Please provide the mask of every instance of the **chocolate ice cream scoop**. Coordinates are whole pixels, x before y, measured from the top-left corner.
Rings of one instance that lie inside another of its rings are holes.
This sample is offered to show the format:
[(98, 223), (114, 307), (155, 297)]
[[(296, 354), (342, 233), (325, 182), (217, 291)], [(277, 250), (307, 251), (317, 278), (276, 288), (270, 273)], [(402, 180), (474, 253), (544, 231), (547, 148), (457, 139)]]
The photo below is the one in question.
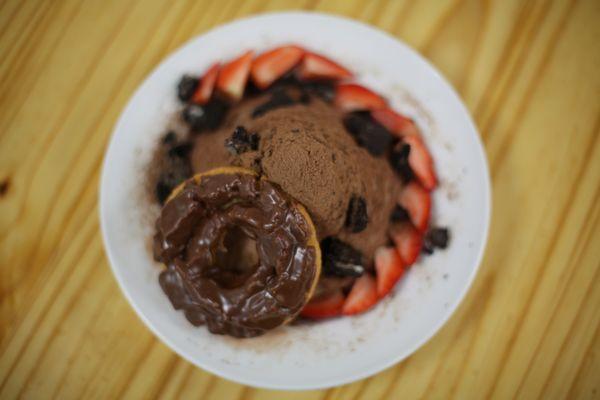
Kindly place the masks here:
[[(395, 174), (384, 155), (375, 156), (359, 145), (344, 126), (342, 115), (329, 104), (316, 97), (311, 97), (309, 102), (298, 102), (269, 110), (256, 116), (254, 110), (271, 100), (270, 94), (264, 94), (244, 101), (233, 107), (222, 126), (215, 131), (201, 134), (195, 140), (191, 160), (193, 172), (202, 172), (218, 166), (232, 165), (250, 168), (276, 184), (306, 207), (316, 226), (319, 240), (329, 237), (335, 237), (351, 245), (363, 254), (366, 265), (370, 264), (375, 250), (388, 242), (389, 216), (395, 206), (402, 184)], [(231, 143), (234, 133), (240, 126), (253, 145), (239, 145), (244, 151), (230, 151), (226, 145)], [(356, 218), (360, 218), (360, 224), (355, 223)]]

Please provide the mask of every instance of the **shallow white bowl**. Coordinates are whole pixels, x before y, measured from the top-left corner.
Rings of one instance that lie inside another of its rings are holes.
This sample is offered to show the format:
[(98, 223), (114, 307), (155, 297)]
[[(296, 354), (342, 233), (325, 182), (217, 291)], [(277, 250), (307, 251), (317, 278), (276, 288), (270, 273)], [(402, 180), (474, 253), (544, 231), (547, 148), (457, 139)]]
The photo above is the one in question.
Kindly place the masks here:
[[(225, 378), (253, 386), (278, 389), (314, 389), (343, 384), (372, 375), (407, 357), (432, 337), (449, 318), (469, 288), (481, 260), (487, 237), (490, 214), (490, 183), (486, 158), (476, 129), (464, 105), (447, 81), (420, 55), (393, 37), (361, 23), (329, 15), (295, 12), (262, 15), (229, 23), (191, 40), (161, 63), (140, 86), (123, 112), (117, 124), (105, 158), (101, 182), (100, 209), (103, 238), (112, 269), (123, 292), (142, 320), (162, 341), (191, 363)], [(433, 219), (436, 224), (451, 227), (452, 239), (448, 249), (420, 259), (397, 286), (393, 295), (366, 314), (319, 323), (282, 327), (260, 338), (242, 340), (212, 335), (204, 328), (193, 328), (180, 312), (175, 311), (157, 283), (160, 268), (152, 259), (149, 243), (157, 210), (150, 207), (144, 196), (144, 168), (152, 149), (178, 105), (174, 94), (177, 81), (183, 73), (200, 73), (216, 60), (226, 60), (248, 49), (264, 50), (283, 43), (296, 43), (334, 58), (357, 73), (361, 82), (388, 97), (394, 107), (416, 119), (433, 154), (441, 185), (434, 195)]]

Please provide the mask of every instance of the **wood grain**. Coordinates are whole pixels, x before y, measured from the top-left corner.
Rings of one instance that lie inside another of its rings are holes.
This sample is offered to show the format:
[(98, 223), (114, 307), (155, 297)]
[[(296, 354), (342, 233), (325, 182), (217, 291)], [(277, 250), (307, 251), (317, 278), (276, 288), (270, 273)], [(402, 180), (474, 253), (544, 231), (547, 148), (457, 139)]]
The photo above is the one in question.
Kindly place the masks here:
[[(0, 5), (0, 398), (122, 398), (283, 399), (500, 398), (600, 398), (600, 4), (597, 0), (549, 1), (494, 0), (264, 1), (243, 1), (1, 0)], [(289, 393), (254, 389), (222, 380), (183, 361), (150, 334), (127, 304), (109, 270), (100, 239), (97, 212), (97, 191), (101, 160), (115, 120), (136, 87), (160, 60), (188, 39), (226, 21), (251, 14), (292, 8), (332, 12), (374, 24), (414, 46), (436, 65), (458, 89), (480, 129), (492, 169), (494, 210), (491, 234), (483, 265), (464, 303), (438, 335), (406, 361), (371, 378), (330, 390)]]

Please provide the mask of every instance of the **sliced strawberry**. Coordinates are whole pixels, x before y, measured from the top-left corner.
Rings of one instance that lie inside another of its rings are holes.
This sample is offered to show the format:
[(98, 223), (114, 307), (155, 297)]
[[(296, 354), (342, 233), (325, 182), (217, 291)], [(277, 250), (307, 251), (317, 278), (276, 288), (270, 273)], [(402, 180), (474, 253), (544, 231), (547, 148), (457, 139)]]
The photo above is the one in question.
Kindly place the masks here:
[(405, 135), (413, 135), (411, 134), (419, 135), (420, 133), (416, 125), (413, 120), (398, 113), (388, 108), (371, 111), (371, 116), (379, 123), (391, 132), (391, 133), (400, 138)]
[(396, 248), (390, 247), (379, 247), (375, 253), (375, 264), (377, 284), (377, 293), (380, 299), (381, 298), (388, 294), (392, 289), (403, 274), (404, 272), (404, 264)]
[(216, 85), (216, 88), (232, 100), (237, 101), (242, 97), (250, 70), (253, 55), (253, 51), (248, 51), (241, 56), (223, 66), (219, 72)]
[(386, 101), (382, 97), (362, 86), (355, 84), (341, 84), (337, 86), (335, 96), (335, 105), (341, 110), (345, 112), (380, 109), (386, 107)]
[(399, 197), (399, 204), (407, 211), (414, 226), (421, 232), (425, 231), (427, 227), (430, 213), (431, 203), (430, 193), (414, 180), (404, 187)]
[(408, 159), (409, 165), (411, 169), (425, 188), (432, 191), (437, 185), (437, 180), (434, 169), (433, 160), (426, 147), (422, 139), (419, 135), (408, 135), (403, 138), (404, 142), (410, 145), (410, 151)]
[(351, 72), (339, 64), (323, 56), (313, 53), (307, 52), (304, 57), (298, 69), (298, 77), (305, 80), (338, 80), (350, 78), (354, 75)]
[(326, 296), (310, 300), (302, 310), (300, 314), (305, 317), (312, 318), (326, 318), (341, 315), (341, 313), (345, 298), (341, 290), (335, 292)]
[(374, 278), (368, 274), (365, 274), (356, 280), (350, 292), (347, 297), (342, 309), (342, 313), (345, 315), (351, 315), (363, 312), (371, 308), (378, 300), (376, 283)]
[(295, 46), (283, 46), (264, 53), (259, 56), (253, 61), (251, 69), (251, 75), (254, 82), (259, 88), (264, 89), (271, 85), (275, 81), (298, 64), (303, 57), (304, 51), (302, 48)]
[(220, 65), (219, 63), (216, 63), (210, 67), (201, 79), (200, 83), (197, 88), (192, 98), (192, 102), (203, 105), (207, 103), (211, 98), (218, 74)]
[(406, 267), (413, 264), (418, 257), (421, 251), (423, 239), (422, 233), (418, 231), (408, 222), (404, 222), (394, 227), (391, 232), (391, 236), (400, 257)]

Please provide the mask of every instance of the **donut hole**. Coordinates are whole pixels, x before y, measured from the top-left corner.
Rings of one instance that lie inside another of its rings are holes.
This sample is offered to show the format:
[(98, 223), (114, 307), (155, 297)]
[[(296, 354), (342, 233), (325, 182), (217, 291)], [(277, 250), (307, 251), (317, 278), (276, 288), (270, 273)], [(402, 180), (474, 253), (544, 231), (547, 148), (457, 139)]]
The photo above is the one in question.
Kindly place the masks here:
[(212, 269), (214, 272), (212, 278), (221, 288), (230, 289), (242, 286), (246, 281), (257, 269), (259, 265), (259, 259), (256, 240), (239, 227), (235, 226), (226, 230), (215, 252), (216, 268)]

